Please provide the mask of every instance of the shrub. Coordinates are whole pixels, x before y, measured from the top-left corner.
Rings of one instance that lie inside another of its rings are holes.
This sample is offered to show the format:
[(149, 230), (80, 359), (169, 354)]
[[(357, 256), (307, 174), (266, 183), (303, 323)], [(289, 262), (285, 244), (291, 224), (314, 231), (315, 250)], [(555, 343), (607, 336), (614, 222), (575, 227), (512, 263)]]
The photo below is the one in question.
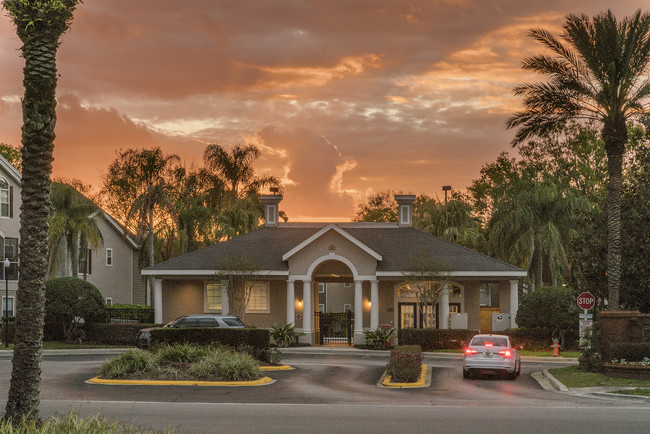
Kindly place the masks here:
[(572, 289), (565, 287), (544, 287), (527, 294), (523, 299), (518, 309), (516, 318), (516, 322), (520, 327), (533, 328), (546, 328), (552, 331), (551, 339), (558, 339), (563, 347), (566, 347), (565, 334), (570, 330), (575, 330), (578, 324), (579, 309), (575, 301), (575, 296)]
[(227, 381), (235, 381), (252, 380), (260, 377), (262, 374), (256, 361), (250, 355), (230, 351), (224, 348), (219, 348), (212, 351), (205, 357), (191, 364), (188, 371), (193, 376), (199, 379), (217, 379)]
[(415, 329), (409, 328), (398, 330), (398, 341), (400, 345), (420, 345), (424, 351), (428, 351), (444, 349), (462, 349), (463, 345), (471, 340), (472, 336), (478, 331), (466, 330), (436, 329)]
[[(3, 419), (0, 423), (0, 433), (23, 434), (46, 433), (84, 434), (89, 433), (102, 434), (125, 433), (158, 433), (162, 432), (149, 429), (122, 424), (121, 422), (110, 420), (100, 415), (90, 416), (84, 419), (79, 417), (79, 415), (72, 411), (60, 417), (52, 417), (45, 420), (38, 424), (34, 421), (23, 420), (21, 423)], [(163, 433), (172, 433), (173, 431), (168, 429)]]
[(105, 322), (106, 314), (103, 297), (98, 289), (90, 283), (81, 279), (72, 277), (49, 279), (45, 284), (45, 321), (57, 323), (61, 325), (63, 332), (63, 337), (66, 341), (82, 339), (80, 323)]
[(366, 343), (376, 349), (380, 349), (385, 348), (390, 345), (391, 341), (391, 337), (395, 330), (387, 328), (380, 327), (376, 329), (364, 331)]
[(151, 353), (143, 350), (135, 349), (127, 352), (105, 362), (102, 367), (100, 373), (104, 378), (118, 378), (127, 376), (140, 375), (153, 372), (155, 371), (155, 358)]
[(417, 345), (410, 345), (406, 346), (398, 346), (391, 350), (389, 362), (386, 369), (391, 378), (391, 382), (415, 382), (419, 379), (422, 369), (422, 348)]
[(210, 347), (199, 346), (186, 343), (180, 343), (182, 344), (177, 344), (161, 346), (156, 352), (156, 361), (161, 364), (184, 363), (192, 363), (206, 356), (210, 351)]
[(600, 342), (600, 322), (594, 322), (591, 327), (588, 327), (585, 331), (585, 335), (580, 344), (582, 348), (582, 353), (578, 360), (580, 369), (587, 372), (601, 372), (603, 367), (602, 352)]
[(298, 336), (303, 336), (305, 333), (299, 333), (295, 331), (295, 326), (291, 324), (287, 324), (283, 326), (277, 325), (279, 324), (274, 324), (270, 331), (270, 335), (273, 339), (278, 347), (288, 347), (295, 341)]
[(612, 359), (625, 360), (628, 362), (637, 362), (641, 361), (645, 358), (650, 358), (650, 343), (640, 342), (635, 342), (633, 343), (615, 343), (610, 346), (610, 354)]
[(151, 330), (151, 346), (154, 347), (165, 344), (184, 343), (188, 343), (200, 345), (214, 345), (218, 344), (238, 349), (248, 346), (252, 356), (261, 361), (268, 362), (270, 357), (270, 335), (269, 330), (263, 329), (252, 329), (248, 328), (242, 329), (197, 328), (196, 328), (162, 328)]

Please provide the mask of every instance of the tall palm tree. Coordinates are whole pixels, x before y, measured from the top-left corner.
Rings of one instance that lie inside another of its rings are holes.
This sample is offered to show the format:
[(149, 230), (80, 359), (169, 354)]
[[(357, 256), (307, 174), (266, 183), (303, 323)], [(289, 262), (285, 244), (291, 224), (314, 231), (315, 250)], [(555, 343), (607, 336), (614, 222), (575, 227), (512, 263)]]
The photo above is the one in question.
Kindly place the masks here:
[(209, 144), (204, 151), (204, 163), (207, 168), (217, 174), (226, 184), (229, 189), (230, 197), (229, 202), (231, 203), (236, 199), (243, 199), (251, 193), (258, 193), (261, 188), (268, 187), (274, 187), (281, 188), (281, 184), (279, 180), (273, 176), (257, 176), (252, 166), (255, 160), (259, 158), (261, 154), (258, 148), (254, 144), (244, 145), (235, 145), (229, 153), (220, 146), (216, 144)]
[(650, 15), (639, 11), (619, 22), (610, 10), (590, 18), (584, 15), (568, 15), (559, 40), (543, 29), (532, 29), (529, 35), (551, 50), (553, 55), (539, 55), (524, 59), (522, 68), (537, 72), (548, 77), (548, 81), (541, 83), (527, 83), (515, 88), (515, 94), (524, 97), (524, 110), (515, 114), (507, 122), (507, 128), (519, 128), (512, 143), (516, 146), (533, 136), (546, 133), (552, 129), (573, 120), (595, 121), (600, 126), (608, 161), (608, 193), (607, 206), (608, 228), (608, 289), (609, 309), (618, 310), (621, 275), (621, 219), (622, 165), (627, 139), (628, 123), (648, 112), (648, 97), (650, 93), (650, 81), (648, 77), (648, 65), (650, 61)]
[[(81, 195), (76, 189), (69, 185), (61, 183), (53, 183), (51, 196), (52, 206), (52, 214), (49, 220), (49, 256), (48, 271), (49, 277), (55, 277), (62, 260), (63, 249), (65, 245), (65, 255), (70, 261), (72, 276), (78, 278), (79, 270), (80, 249), (84, 250), (83, 258), (88, 247), (99, 248), (103, 243), (103, 238), (95, 217), (101, 218), (100, 209), (92, 202)], [(61, 240), (65, 243), (63, 247)]]
[(25, 92), (22, 102), (23, 117), (22, 140), (22, 161), (23, 167), (21, 197), (20, 257), (15, 340), (10, 388), (4, 418), (14, 420), (38, 420), (43, 327), (44, 321), (44, 283), (47, 272), (47, 258), (50, 181), (53, 157), (57, 77), (56, 56), (60, 37), (69, 28), (78, 0), (44, 0), (38, 1), (4, 0), (3, 5), (14, 22), (18, 36), (24, 45), (20, 49), (25, 60), (23, 85)]
[(478, 218), (474, 216), (472, 207), (468, 202), (464, 201), (459, 197), (455, 197), (444, 204), (434, 199), (429, 200), (424, 206), (421, 212), (422, 216), (416, 224), (424, 231), (459, 244), (472, 248), (476, 248), (480, 247), (483, 237), (480, 228), (480, 222)]

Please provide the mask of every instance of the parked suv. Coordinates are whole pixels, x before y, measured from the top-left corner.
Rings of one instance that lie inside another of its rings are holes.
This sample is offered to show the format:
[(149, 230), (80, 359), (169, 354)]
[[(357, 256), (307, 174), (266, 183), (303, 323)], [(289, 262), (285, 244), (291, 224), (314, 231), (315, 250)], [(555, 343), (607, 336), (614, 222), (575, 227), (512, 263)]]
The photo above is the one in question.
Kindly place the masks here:
[[(187, 315), (179, 317), (161, 327), (163, 328), (244, 328), (244, 325), (238, 317), (230, 315), (206, 314), (197, 314), (193, 315)], [(146, 328), (140, 330), (137, 335), (137, 346), (140, 348), (145, 348), (149, 346), (150, 340), (150, 331), (156, 328)]]

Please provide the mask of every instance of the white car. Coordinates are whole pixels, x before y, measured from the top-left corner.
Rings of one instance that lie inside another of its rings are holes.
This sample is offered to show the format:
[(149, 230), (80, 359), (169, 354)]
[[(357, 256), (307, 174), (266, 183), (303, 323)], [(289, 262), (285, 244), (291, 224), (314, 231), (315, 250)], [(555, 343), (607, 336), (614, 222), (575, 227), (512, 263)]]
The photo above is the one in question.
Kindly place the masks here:
[(469, 345), (465, 348), (463, 360), (463, 378), (469, 378), (478, 373), (505, 373), (508, 379), (513, 380), (521, 373), (521, 361), (520, 356), (516, 348), (511, 345), (509, 336), (505, 335), (481, 334), (473, 337)]

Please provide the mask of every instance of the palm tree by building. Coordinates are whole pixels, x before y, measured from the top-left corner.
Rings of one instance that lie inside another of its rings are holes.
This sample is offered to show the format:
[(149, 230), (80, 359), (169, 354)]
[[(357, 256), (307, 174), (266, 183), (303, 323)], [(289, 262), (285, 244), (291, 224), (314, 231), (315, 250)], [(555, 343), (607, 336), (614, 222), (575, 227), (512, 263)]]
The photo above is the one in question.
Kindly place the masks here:
[(22, 140), (22, 174), (20, 232), (20, 258), (13, 366), (4, 420), (23, 420), (39, 420), (39, 401), (43, 327), (44, 321), (44, 283), (47, 273), (47, 262), (50, 179), (53, 158), (57, 76), (56, 57), (60, 37), (69, 28), (78, 0), (46, 0), (38, 1), (6, 0), (2, 3), (15, 24), (18, 36), (23, 44), (21, 51), (25, 61), (23, 82), (25, 93), (22, 102), (23, 117)]
[(103, 237), (95, 219), (102, 216), (100, 209), (91, 201), (82, 196), (74, 187), (63, 183), (53, 183), (51, 192), (52, 212), (49, 222), (49, 243), (48, 274), (50, 278), (57, 276), (62, 262), (69, 260), (72, 277), (78, 277), (80, 259), (86, 259), (87, 248), (97, 249), (103, 244)]
[(512, 145), (520, 144), (531, 137), (543, 134), (572, 120), (596, 121), (600, 126), (608, 161), (608, 192), (607, 207), (608, 229), (608, 289), (609, 309), (618, 310), (621, 275), (621, 219), (622, 165), (627, 139), (628, 124), (637, 117), (647, 113), (650, 85), (647, 77), (650, 58), (650, 15), (639, 10), (632, 16), (618, 21), (610, 10), (592, 18), (582, 15), (568, 15), (559, 40), (543, 29), (531, 29), (530, 35), (551, 50), (554, 56), (540, 55), (524, 59), (522, 68), (537, 72), (548, 77), (548, 81), (541, 83), (528, 83), (515, 88), (515, 94), (524, 97), (524, 110), (511, 117), (507, 123), (508, 128), (518, 128)]

